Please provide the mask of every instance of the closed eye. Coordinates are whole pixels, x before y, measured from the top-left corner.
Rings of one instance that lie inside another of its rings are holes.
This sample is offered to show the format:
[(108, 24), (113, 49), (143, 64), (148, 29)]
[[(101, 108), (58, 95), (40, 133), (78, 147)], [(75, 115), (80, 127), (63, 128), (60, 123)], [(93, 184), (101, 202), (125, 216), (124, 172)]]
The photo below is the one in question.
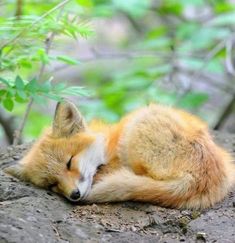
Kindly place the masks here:
[(66, 165), (68, 170), (72, 169), (71, 168), (71, 162), (73, 157), (72, 155), (69, 161), (68, 161)]
[(56, 187), (58, 183), (56, 182), (48, 186), (48, 189), (52, 191), (54, 187), (55, 188)]
[(97, 170), (101, 170), (104, 166), (104, 164), (102, 164), (98, 166), (97, 169)]

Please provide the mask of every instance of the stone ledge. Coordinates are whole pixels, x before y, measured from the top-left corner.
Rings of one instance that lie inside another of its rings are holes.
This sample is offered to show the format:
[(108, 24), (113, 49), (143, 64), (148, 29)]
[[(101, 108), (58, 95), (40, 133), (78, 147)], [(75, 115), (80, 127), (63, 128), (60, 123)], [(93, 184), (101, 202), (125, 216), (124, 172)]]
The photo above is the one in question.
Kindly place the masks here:
[[(6, 175), (0, 169), (0, 242), (30, 242), (34, 243), (53, 242), (153, 242), (206, 242), (234, 242), (235, 236), (235, 190), (229, 194), (225, 200), (221, 203), (216, 205), (211, 209), (200, 211), (165, 209), (154, 205), (129, 202), (112, 204), (92, 205), (85, 205), (75, 206), (70, 204), (62, 198), (50, 192), (36, 188), (27, 183), (21, 182), (16, 179)], [(30, 145), (19, 145), (21, 146), (10, 147), (5, 150), (0, 152), (0, 167), (1, 169), (14, 163), (22, 157), (24, 153)], [(235, 153), (235, 135), (231, 135), (222, 133), (214, 133), (218, 142), (232, 153)]]

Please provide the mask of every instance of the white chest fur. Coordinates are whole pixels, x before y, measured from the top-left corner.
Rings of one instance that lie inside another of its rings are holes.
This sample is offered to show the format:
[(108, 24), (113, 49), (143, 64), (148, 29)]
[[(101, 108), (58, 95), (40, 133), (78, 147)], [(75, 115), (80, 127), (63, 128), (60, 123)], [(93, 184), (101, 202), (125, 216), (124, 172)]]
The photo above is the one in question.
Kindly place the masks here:
[(81, 155), (78, 162), (79, 164), (79, 170), (81, 175), (80, 180), (79, 180), (77, 185), (81, 195), (81, 199), (84, 199), (89, 193), (91, 189), (93, 178), (99, 166), (106, 163), (105, 152), (105, 139), (103, 135), (99, 134), (96, 137), (95, 141), (89, 146), (89, 148), (84, 151)]

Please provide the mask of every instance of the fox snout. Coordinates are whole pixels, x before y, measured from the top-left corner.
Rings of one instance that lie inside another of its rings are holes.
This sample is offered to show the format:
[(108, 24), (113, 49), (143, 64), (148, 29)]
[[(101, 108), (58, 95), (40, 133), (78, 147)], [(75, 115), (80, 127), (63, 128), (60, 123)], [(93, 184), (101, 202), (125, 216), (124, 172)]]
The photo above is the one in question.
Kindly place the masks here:
[(77, 190), (75, 190), (71, 193), (70, 197), (71, 201), (78, 201), (79, 200), (81, 196), (80, 191), (78, 188)]
[(82, 176), (81, 178), (73, 177), (72, 177), (70, 173), (69, 175), (62, 177), (61, 177), (56, 186), (52, 188), (53, 191), (62, 195), (66, 197), (69, 201), (74, 202), (76, 202), (81, 201), (85, 199), (89, 193), (91, 189), (92, 181), (92, 177), (87, 177), (85, 180)]
[(70, 201), (73, 202), (77, 202), (81, 200), (83, 196), (81, 190), (80, 191), (79, 187), (70, 187), (69, 189), (69, 185), (67, 185), (63, 187), (61, 183), (59, 183), (51, 188), (50, 188), (52, 191), (61, 195), (62, 195)]

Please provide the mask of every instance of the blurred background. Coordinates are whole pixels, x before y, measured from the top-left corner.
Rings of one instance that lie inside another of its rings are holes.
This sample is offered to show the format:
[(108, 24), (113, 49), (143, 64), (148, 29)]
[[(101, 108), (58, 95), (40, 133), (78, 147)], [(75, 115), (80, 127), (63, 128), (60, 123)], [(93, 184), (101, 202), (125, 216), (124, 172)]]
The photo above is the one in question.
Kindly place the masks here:
[[(52, 119), (57, 99), (61, 97), (67, 97), (75, 102), (88, 120), (98, 117), (108, 122), (115, 122), (124, 114), (129, 111), (152, 102), (157, 102), (185, 109), (199, 116), (208, 122), (211, 128), (231, 133), (235, 133), (235, 0), (85, 0), (65, 1), (63, 7), (59, 6), (63, 1), (25, 0), (0, 0), (0, 133), (1, 147), (13, 142), (14, 131), (21, 126), (29, 101), (33, 98), (32, 106), (23, 131), (21, 141), (28, 141), (36, 138), (44, 127), (49, 125)], [(33, 77), (39, 77), (38, 82), (42, 84), (49, 80), (50, 86), (47, 91), (33, 91), (28, 87)], [(61, 92), (67, 90), (64, 95), (51, 93), (52, 86)], [(75, 87), (85, 87), (79, 91)]]

